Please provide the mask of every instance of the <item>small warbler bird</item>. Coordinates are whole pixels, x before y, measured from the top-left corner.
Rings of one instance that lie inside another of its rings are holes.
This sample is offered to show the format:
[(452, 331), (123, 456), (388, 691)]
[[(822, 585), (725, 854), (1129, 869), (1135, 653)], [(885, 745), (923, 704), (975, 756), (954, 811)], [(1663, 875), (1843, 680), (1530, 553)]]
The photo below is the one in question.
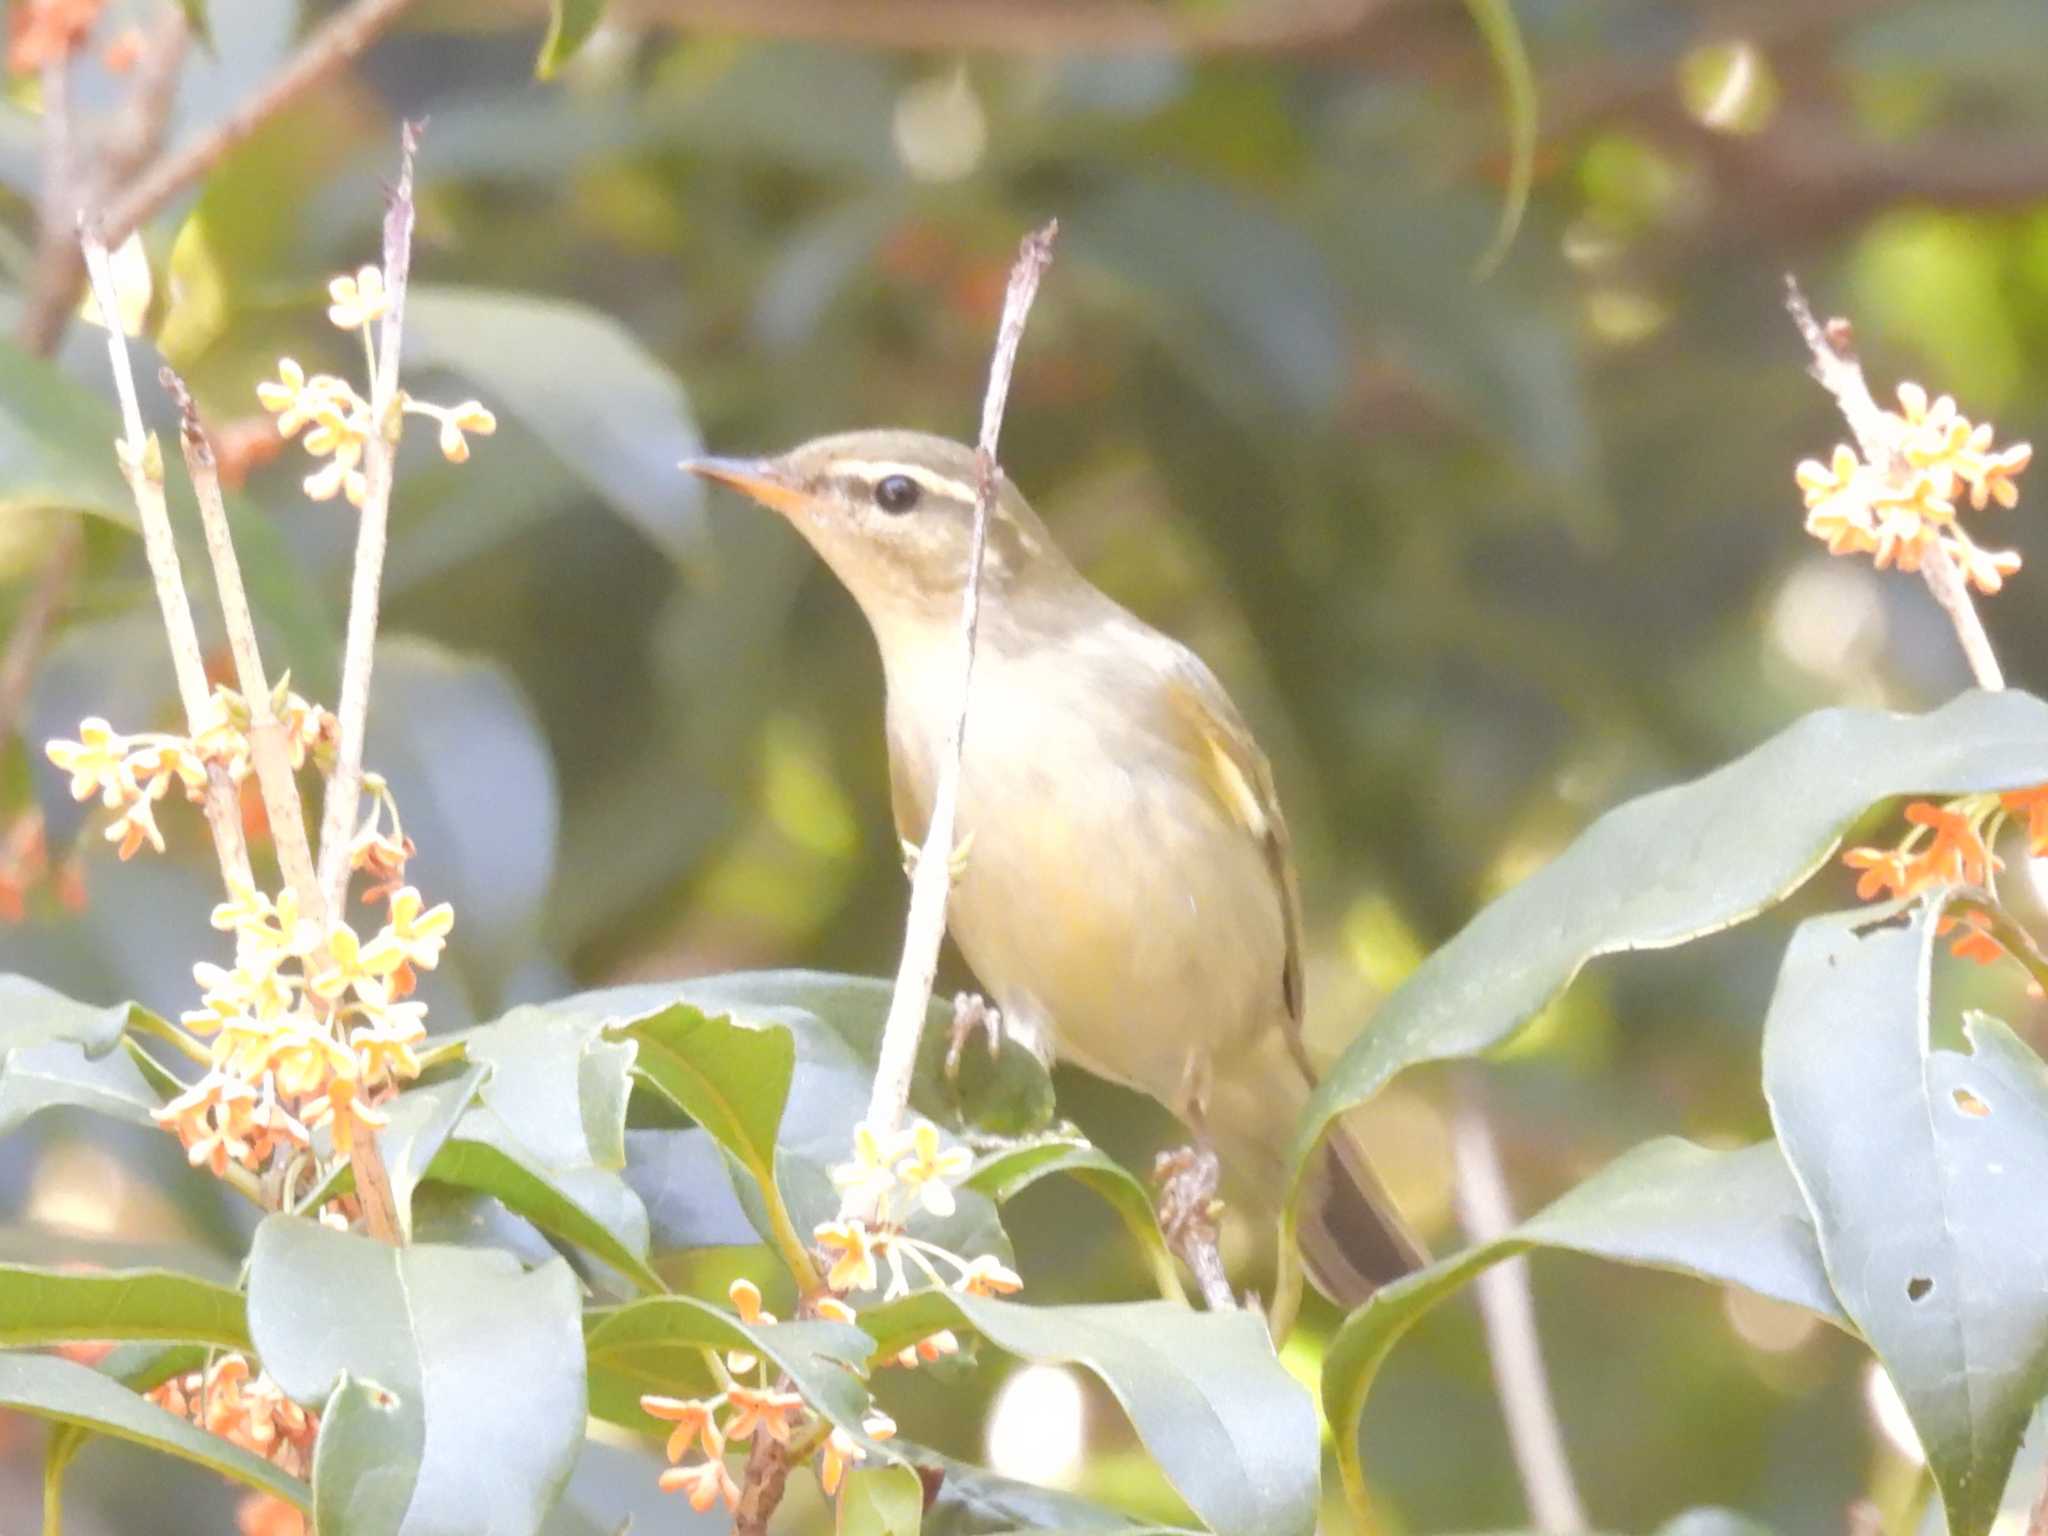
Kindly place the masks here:
[[(1054, 1053), (1163, 1102), (1220, 1159), (1233, 1199), (1274, 1213), (1287, 1187), (1286, 1151), (1313, 1082), (1305, 1047), (1301, 920), (1295, 868), (1267, 762), (1220, 683), (1190, 650), (1142, 622), (1097, 589), (1061, 554), (1025, 498), (1003, 478), (987, 530), (975, 667), (958, 805), (960, 862), (948, 910), (953, 938), (1000, 1011), (1002, 1032), (1050, 1062)], [(908, 845), (922, 841), (958, 700), (960, 617), (977, 498), (976, 453), (964, 444), (905, 430), (872, 430), (821, 438), (774, 459), (698, 459), (685, 467), (780, 512), (816, 550), (859, 604), (877, 640), (887, 683), (886, 729), (896, 829)], [(1338, 1133), (1329, 1140), (1303, 1208), (1302, 1251), (1309, 1274), (1331, 1298), (1349, 1306), (1423, 1259), (1355, 1146)]]

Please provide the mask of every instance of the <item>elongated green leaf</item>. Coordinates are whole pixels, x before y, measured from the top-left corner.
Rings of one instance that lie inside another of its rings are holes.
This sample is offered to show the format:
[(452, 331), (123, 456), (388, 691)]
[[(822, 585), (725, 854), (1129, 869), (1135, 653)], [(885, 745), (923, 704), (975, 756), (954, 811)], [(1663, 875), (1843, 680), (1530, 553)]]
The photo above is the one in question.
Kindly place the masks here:
[(604, 0), (550, 0), (549, 26), (536, 65), (536, 75), (542, 79), (551, 79), (594, 33), (602, 18)]
[(1185, 1530), (1146, 1524), (1077, 1497), (1023, 1483), (900, 1441), (894, 1441), (917, 1467), (939, 1473), (937, 1498), (924, 1517), (923, 1536), (1029, 1536), (1033, 1533), (1116, 1533), (1120, 1536), (1190, 1536)]
[(0, 1354), (0, 1407), (128, 1441), (202, 1465), (236, 1481), (284, 1499), (303, 1510), (311, 1508), (307, 1487), (259, 1458), (153, 1404), (99, 1371), (54, 1356)]
[[(662, 551), (681, 559), (697, 554), (703, 533), (701, 490), (677, 466), (703, 449), (682, 385), (618, 321), (582, 305), (530, 295), (475, 289), (423, 285), (409, 290), (407, 356), (419, 365), (448, 368), (488, 389), (490, 406), (515, 416), (598, 494)], [(587, 0), (561, 0), (580, 10), (598, 8)]]
[(150, 1112), (162, 1102), (135, 1057), (122, 1050), (95, 1057), (75, 1043), (60, 1041), (0, 1053), (0, 1136), (4, 1136), (39, 1111), (62, 1106), (91, 1110), (132, 1124), (151, 1125)]
[(994, 1152), (978, 1164), (965, 1183), (1001, 1204), (1043, 1178), (1057, 1174), (1069, 1175), (1102, 1197), (1122, 1219), (1144, 1251), (1164, 1300), (1183, 1300), (1184, 1294), (1175, 1264), (1161, 1232), (1151, 1196), (1134, 1175), (1090, 1143), (1075, 1137), (1052, 1136)]
[(1501, 1238), (1454, 1254), (1382, 1288), (1346, 1320), (1326, 1352), (1322, 1381), (1323, 1409), (1335, 1435), (1340, 1469), (1359, 1519), (1367, 1518), (1359, 1434), (1362, 1411), (1382, 1360), (1410, 1327), (1488, 1268), (1533, 1248), (1549, 1247), (1746, 1286), (1760, 1294), (1806, 1308), (1843, 1327), (1849, 1326), (1823, 1269), (1811, 1218), (1776, 1142), (1766, 1142), (1734, 1151), (1712, 1151), (1674, 1137), (1636, 1147)]
[(112, 1049), (129, 1023), (131, 1004), (100, 1007), (79, 1002), (21, 975), (0, 975), (0, 1053), (61, 1041), (70, 1042), (99, 1057)]
[(1011, 1355), (1036, 1362), (1081, 1364), (1099, 1376), (1124, 1408), (1147, 1449), (1188, 1504), (1217, 1536), (1285, 1536), (1315, 1529), (1320, 1456), (1314, 1404), (1274, 1355), (1263, 1319), (1250, 1312), (1202, 1313), (1170, 1301), (1040, 1308), (934, 1290), (861, 1312), (861, 1325), (876, 1339), (879, 1359), (940, 1328), (968, 1327)]
[(83, 1340), (185, 1341), (235, 1349), (249, 1347), (242, 1295), (230, 1288), (169, 1270), (75, 1271), (7, 1263), (0, 1266), (0, 1347), (25, 1347)]
[(1788, 951), (1764, 1029), (1764, 1082), (1778, 1136), (1814, 1214), (1827, 1270), (1844, 1307), (1884, 1362), (1920, 1434), (1955, 1536), (1978, 1536), (1989, 1529), (2028, 1418), (2048, 1387), (2048, 1234), (2038, 1195), (2048, 1177), (2048, 1069), (2004, 1024), (1979, 1014), (1965, 1021), (1972, 1055), (1932, 1049), (1929, 1032), (1931, 954), (1940, 903), (1929, 903), (1904, 927), (1871, 927), (1867, 913), (1815, 918), (1800, 927)]
[(1525, 214), (1533, 177), (1537, 139), (1537, 95), (1533, 71), (1518, 24), (1508, 0), (1467, 0), (1467, 7), (1486, 44), (1500, 84), (1509, 136), (1509, 160), (1506, 187), (1495, 239), (1476, 266), (1482, 277), (1503, 261)]
[[(258, 1352), (278, 1384), (302, 1404), (324, 1405), (346, 1379), (358, 1385), (341, 1420), (345, 1445), (316, 1457), (316, 1497), (324, 1507), (350, 1510), (347, 1532), (537, 1531), (558, 1494), (582, 1439), (586, 1407), (578, 1286), (566, 1263), (556, 1260), (528, 1274), (503, 1252), (419, 1244), (397, 1249), (295, 1217), (273, 1216), (256, 1231), (249, 1269), (249, 1324)], [(373, 1463), (363, 1448), (373, 1442), (380, 1450)], [(373, 1386), (393, 1399), (388, 1405), (368, 1390)]]
[(736, 1315), (692, 1297), (671, 1295), (641, 1299), (616, 1308), (593, 1310), (585, 1318), (585, 1345), (591, 1367), (591, 1412), (629, 1427), (649, 1428), (653, 1422), (637, 1407), (641, 1393), (685, 1396), (720, 1390), (704, 1356), (705, 1349), (753, 1352), (788, 1373), (807, 1401), (838, 1426), (865, 1439), (860, 1422), (870, 1400), (862, 1381), (873, 1340), (862, 1330), (837, 1323), (808, 1321), (757, 1327), (742, 1322)]
[(1475, 1054), (1511, 1036), (1562, 990), (1588, 961), (1601, 954), (1676, 945), (1752, 917), (1808, 878), (1828, 857), (1846, 826), (1874, 802), (1905, 793), (1959, 794), (2048, 781), (2048, 706), (2016, 690), (2000, 694), (1970, 693), (1925, 716), (1834, 709), (1812, 714), (1736, 761), (1696, 781), (1643, 796), (1604, 814), (1555, 860), (1490, 905), (1424, 963), (1381, 1009), (1319, 1086), (1296, 1137), (1286, 1231), (1293, 1233), (1305, 1160), (1338, 1114), (1376, 1094), (1396, 1073), (1419, 1063)]
[(919, 1536), (923, 1510), (923, 1485), (915, 1472), (904, 1465), (886, 1465), (856, 1468), (849, 1473), (837, 1506), (836, 1536)]

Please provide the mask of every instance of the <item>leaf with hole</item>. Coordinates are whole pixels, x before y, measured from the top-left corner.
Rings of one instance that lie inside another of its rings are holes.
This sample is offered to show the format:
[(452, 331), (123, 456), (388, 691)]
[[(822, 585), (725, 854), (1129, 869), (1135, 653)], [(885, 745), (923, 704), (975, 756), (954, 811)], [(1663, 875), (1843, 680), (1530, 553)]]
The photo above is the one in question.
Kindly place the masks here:
[(1867, 912), (1812, 919), (1800, 927), (1786, 955), (1764, 1029), (1764, 1086), (1780, 1142), (1813, 1212), (1827, 1269), (1843, 1305), (1890, 1373), (1922, 1442), (1955, 1536), (1980, 1536), (1990, 1527), (2027, 1422), (2048, 1387), (2048, 1223), (2038, 1194), (2048, 1179), (2048, 1068), (2006, 1025), (1981, 1013), (1965, 1017), (1969, 1055), (1931, 1046), (1931, 965), (1940, 901), (1930, 901), (1903, 926), (1875, 925)]
[(1327, 1349), (1322, 1380), (1323, 1411), (1333, 1429), (1346, 1492), (1361, 1520), (1367, 1508), (1359, 1429), (1366, 1400), (1381, 1364), (1395, 1343), (1428, 1312), (1491, 1267), (1537, 1247), (1553, 1248), (1626, 1263), (1668, 1269), (1743, 1287), (1848, 1326), (1823, 1269), (1811, 1218), (1776, 1143), (1766, 1142), (1733, 1151), (1712, 1151), (1673, 1137), (1635, 1147), (1498, 1240), (1468, 1248), (1387, 1285), (1347, 1318)]
[(560, 1259), (527, 1273), (507, 1253), (421, 1244), (396, 1248), (299, 1218), (273, 1215), (258, 1228), (249, 1262), (248, 1316), (251, 1335), (268, 1371), (295, 1401), (318, 1407), (343, 1390), (346, 1412), (324, 1427), (315, 1455), (315, 1501), (324, 1509), (347, 1509), (349, 1536), (487, 1529), (505, 1533), (536, 1532), (559, 1494), (583, 1437), (586, 1408), (579, 1286)]
[(2048, 706), (2023, 692), (1968, 693), (1936, 711), (1920, 716), (1833, 709), (1809, 715), (1751, 752), (1702, 778), (1637, 798), (1604, 814), (1553, 861), (1492, 903), (1422, 964), (1350, 1045), (1316, 1091), (1296, 1137), (1286, 1231), (1295, 1230), (1306, 1159), (1339, 1113), (1374, 1096), (1395, 1074), (1421, 1063), (1477, 1054), (1506, 1039), (1536, 1015), (1597, 955), (1678, 945), (1753, 917), (1804, 882), (1826, 861), (1846, 827), (1876, 801), (1911, 792), (1951, 795), (2048, 782)]

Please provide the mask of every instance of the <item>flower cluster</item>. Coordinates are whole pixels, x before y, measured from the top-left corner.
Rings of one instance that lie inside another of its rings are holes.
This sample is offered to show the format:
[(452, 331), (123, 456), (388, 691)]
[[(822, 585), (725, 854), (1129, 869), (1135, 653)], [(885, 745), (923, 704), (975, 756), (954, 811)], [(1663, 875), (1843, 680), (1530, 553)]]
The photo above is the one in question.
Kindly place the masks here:
[(305, 1478), (309, 1473), (319, 1417), (293, 1402), (265, 1372), (255, 1370), (246, 1356), (232, 1352), (216, 1360), (203, 1371), (190, 1372), (159, 1385), (147, 1394), (149, 1399), (179, 1417), (273, 1463), (290, 1476)]
[[(1843, 854), (1844, 863), (1858, 874), (1856, 893), (1861, 900), (1912, 899), (1939, 887), (1976, 887), (1996, 896), (1996, 876), (2005, 866), (1992, 847), (2008, 820), (2023, 820), (2030, 857), (2048, 857), (2048, 784), (2013, 791), (1967, 795), (1939, 804), (1923, 801), (1910, 802), (1904, 814), (1911, 830), (1892, 847), (1854, 847)], [(2006, 953), (1993, 933), (1991, 918), (1978, 909), (1942, 917), (1936, 930), (1943, 935), (1955, 933), (1950, 952), (1962, 958), (1990, 965)]]
[[(725, 1389), (712, 1397), (687, 1399), (649, 1394), (639, 1399), (644, 1412), (673, 1425), (665, 1448), (670, 1467), (659, 1476), (660, 1490), (685, 1494), (693, 1508), (701, 1513), (720, 1503), (736, 1509), (740, 1491), (724, 1460), (728, 1444), (747, 1442), (758, 1433), (783, 1445), (818, 1450), (820, 1483), (828, 1497), (836, 1494), (847, 1468), (865, 1458), (865, 1447), (839, 1427), (823, 1429), (800, 1394), (771, 1382), (766, 1365), (751, 1351), (732, 1349), (712, 1358)], [(771, 1327), (777, 1320), (762, 1308), (759, 1288), (744, 1278), (734, 1281), (727, 1293), (742, 1320), (754, 1328)], [(810, 1310), (821, 1319), (851, 1323), (852, 1310), (830, 1296), (819, 1298)], [(862, 1429), (870, 1440), (884, 1440), (896, 1433), (893, 1421), (877, 1411), (863, 1418)], [(701, 1447), (702, 1460), (688, 1459)]]
[[(891, 1301), (912, 1292), (910, 1270), (918, 1270), (931, 1287), (978, 1295), (1008, 1294), (1021, 1288), (1021, 1278), (991, 1254), (966, 1257), (908, 1233), (896, 1215), (899, 1202), (905, 1218), (918, 1209), (937, 1217), (951, 1216), (957, 1206), (952, 1187), (967, 1175), (972, 1161), (965, 1147), (943, 1147), (936, 1126), (922, 1120), (885, 1141), (865, 1122), (856, 1127), (853, 1159), (830, 1173), (849, 1211), (837, 1220), (818, 1224), (813, 1234), (827, 1265), (826, 1284), (841, 1295), (877, 1289), (885, 1265), (889, 1276), (880, 1300)], [(901, 1351), (894, 1362), (907, 1367), (957, 1352), (958, 1342), (944, 1329)]]
[[(78, 740), (60, 739), (46, 743), (46, 755), (55, 766), (70, 775), (70, 791), (77, 801), (98, 797), (106, 810), (116, 813), (104, 833), (125, 862), (145, 844), (160, 853), (166, 845), (155, 819), (155, 807), (175, 783), (195, 803), (202, 798), (212, 769), (219, 767), (236, 786), (251, 773), (249, 705), (237, 692), (221, 686), (209, 697), (206, 717), (192, 737), (159, 732), (120, 734), (103, 718), (89, 717), (81, 722)], [(333, 714), (291, 692), (287, 679), (279, 684), (271, 703), (284, 730), (290, 762), (295, 771), (311, 757), (323, 760), (331, 754), (338, 729)]]
[(27, 76), (35, 74), (46, 65), (59, 62), (82, 46), (98, 19), (104, 0), (21, 0), (9, 7), (7, 67), (12, 74)]
[[(280, 358), (277, 378), (258, 385), (258, 402), (275, 417), (278, 434), (286, 439), (299, 438), (309, 455), (328, 461), (303, 481), (306, 495), (324, 502), (339, 494), (359, 508), (369, 492), (363, 457), (371, 436), (381, 430), (395, 434), (394, 417), (377, 423), (372, 406), (344, 377), (326, 373), (308, 374), (294, 358)], [(391, 299), (380, 267), (366, 265), (355, 274), (338, 276), (330, 282), (328, 318), (337, 328), (361, 332), (370, 380), (377, 378), (376, 343), (370, 326), (387, 312)], [(477, 400), (443, 408), (399, 393), (398, 409), (438, 421), (440, 450), (451, 462), (462, 463), (470, 456), (467, 434), (490, 435), (496, 428), (495, 416)]]
[(223, 1175), (230, 1162), (256, 1172), (311, 1151), (311, 1131), (331, 1125), (336, 1151), (349, 1151), (357, 1128), (385, 1123), (376, 1103), (420, 1071), (415, 1049), (425, 1041), (424, 1004), (408, 1000), (417, 971), (436, 966), (454, 919), (447, 903), (428, 909), (416, 889), (407, 886), (391, 894), (387, 923), (365, 944), (345, 921), (331, 922), (324, 932), (301, 915), (294, 893), (239, 890), (211, 914), (214, 927), (236, 935), (235, 965), (230, 969), (202, 962), (193, 971), (203, 991), (202, 1006), (180, 1016), (193, 1035), (212, 1038), (210, 1072), (152, 1115), (178, 1135), (190, 1161)]
[(1810, 459), (1799, 464), (1795, 476), (1808, 510), (1806, 529), (1836, 554), (1872, 553), (1877, 566), (1915, 572), (1933, 547), (1945, 548), (1971, 583), (1986, 593), (1996, 593), (2021, 564), (2017, 552), (1986, 550), (1973, 541), (1957, 520), (1957, 503), (1965, 496), (1978, 511), (1994, 502), (2009, 509), (2018, 502), (2017, 478), (2030, 461), (2031, 448), (2025, 442), (1995, 451), (1991, 425), (1973, 423), (1958, 413), (1954, 400), (1946, 395), (1930, 402), (1923, 388), (1910, 382), (1899, 385), (1900, 412), (1884, 412), (1896, 445), (1892, 464), (1867, 464), (1847, 445), (1838, 445), (1829, 464)]

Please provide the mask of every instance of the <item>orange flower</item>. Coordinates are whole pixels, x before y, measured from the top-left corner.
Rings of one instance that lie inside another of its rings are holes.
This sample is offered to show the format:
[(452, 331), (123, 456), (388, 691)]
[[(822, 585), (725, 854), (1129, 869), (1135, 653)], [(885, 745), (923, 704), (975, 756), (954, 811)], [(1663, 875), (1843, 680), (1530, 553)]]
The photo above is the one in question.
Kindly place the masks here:
[(45, 64), (57, 62), (78, 48), (95, 25), (103, 0), (18, 0), (10, 9), (7, 66), (11, 72), (23, 75), (37, 73)]
[(1987, 914), (1973, 910), (1954, 916), (1945, 916), (1937, 923), (1936, 934), (1945, 935), (1960, 927), (1963, 931), (1951, 944), (1950, 951), (1955, 957), (1972, 961), (1981, 965), (1991, 965), (2005, 957), (2006, 950), (1993, 935), (1991, 921)]
[(640, 1406), (648, 1415), (676, 1424), (665, 1447), (669, 1462), (679, 1462), (700, 1439), (706, 1454), (714, 1460), (723, 1455), (724, 1441), (714, 1416), (715, 1400), (680, 1399), (650, 1394), (641, 1396)]
[(804, 1404), (800, 1395), (792, 1392), (751, 1389), (736, 1385), (728, 1389), (728, 1401), (734, 1410), (725, 1427), (728, 1438), (734, 1441), (750, 1440), (757, 1426), (773, 1440), (787, 1444), (790, 1432), (789, 1416), (802, 1412)]
[[(835, 1427), (828, 1438), (821, 1454), (819, 1473), (821, 1487), (827, 1498), (836, 1495), (847, 1469), (865, 1459), (866, 1450), (843, 1429)], [(896, 1424), (887, 1416), (876, 1412), (863, 1419), (862, 1428), (873, 1441), (889, 1440), (896, 1432)]]
[(2048, 783), (2030, 788), (2005, 792), (2000, 797), (2002, 806), (2011, 814), (2026, 816), (2029, 852), (2037, 857), (2048, 856)]
[(1904, 815), (1909, 822), (1933, 830), (1935, 839), (1916, 862), (1927, 872), (1920, 884), (1937, 882), (1984, 885), (1988, 872), (2003, 866), (1986, 849), (1975, 820), (1948, 807), (1917, 801), (1908, 806)]
[(1917, 890), (1921, 882), (1914, 873), (1914, 862), (1903, 850), (1862, 847), (1849, 850), (1844, 855), (1844, 861), (1850, 868), (1862, 871), (1856, 886), (1856, 896), (1864, 901), (1874, 900), (1887, 891), (1898, 897), (1905, 897)]
[(821, 1223), (814, 1230), (814, 1236), (828, 1260), (827, 1284), (832, 1290), (842, 1292), (873, 1289), (878, 1277), (874, 1239), (862, 1221), (850, 1221)]
[(737, 1509), (739, 1489), (722, 1460), (713, 1459), (691, 1467), (671, 1467), (659, 1476), (658, 1486), (662, 1492), (685, 1492), (693, 1510), (701, 1513), (709, 1511), (714, 1504), (722, 1501), (728, 1509)]
[(1022, 1288), (1022, 1278), (992, 1255), (982, 1254), (973, 1259), (956, 1283), (956, 1288), (966, 1294), (992, 1297), (1016, 1292)]

